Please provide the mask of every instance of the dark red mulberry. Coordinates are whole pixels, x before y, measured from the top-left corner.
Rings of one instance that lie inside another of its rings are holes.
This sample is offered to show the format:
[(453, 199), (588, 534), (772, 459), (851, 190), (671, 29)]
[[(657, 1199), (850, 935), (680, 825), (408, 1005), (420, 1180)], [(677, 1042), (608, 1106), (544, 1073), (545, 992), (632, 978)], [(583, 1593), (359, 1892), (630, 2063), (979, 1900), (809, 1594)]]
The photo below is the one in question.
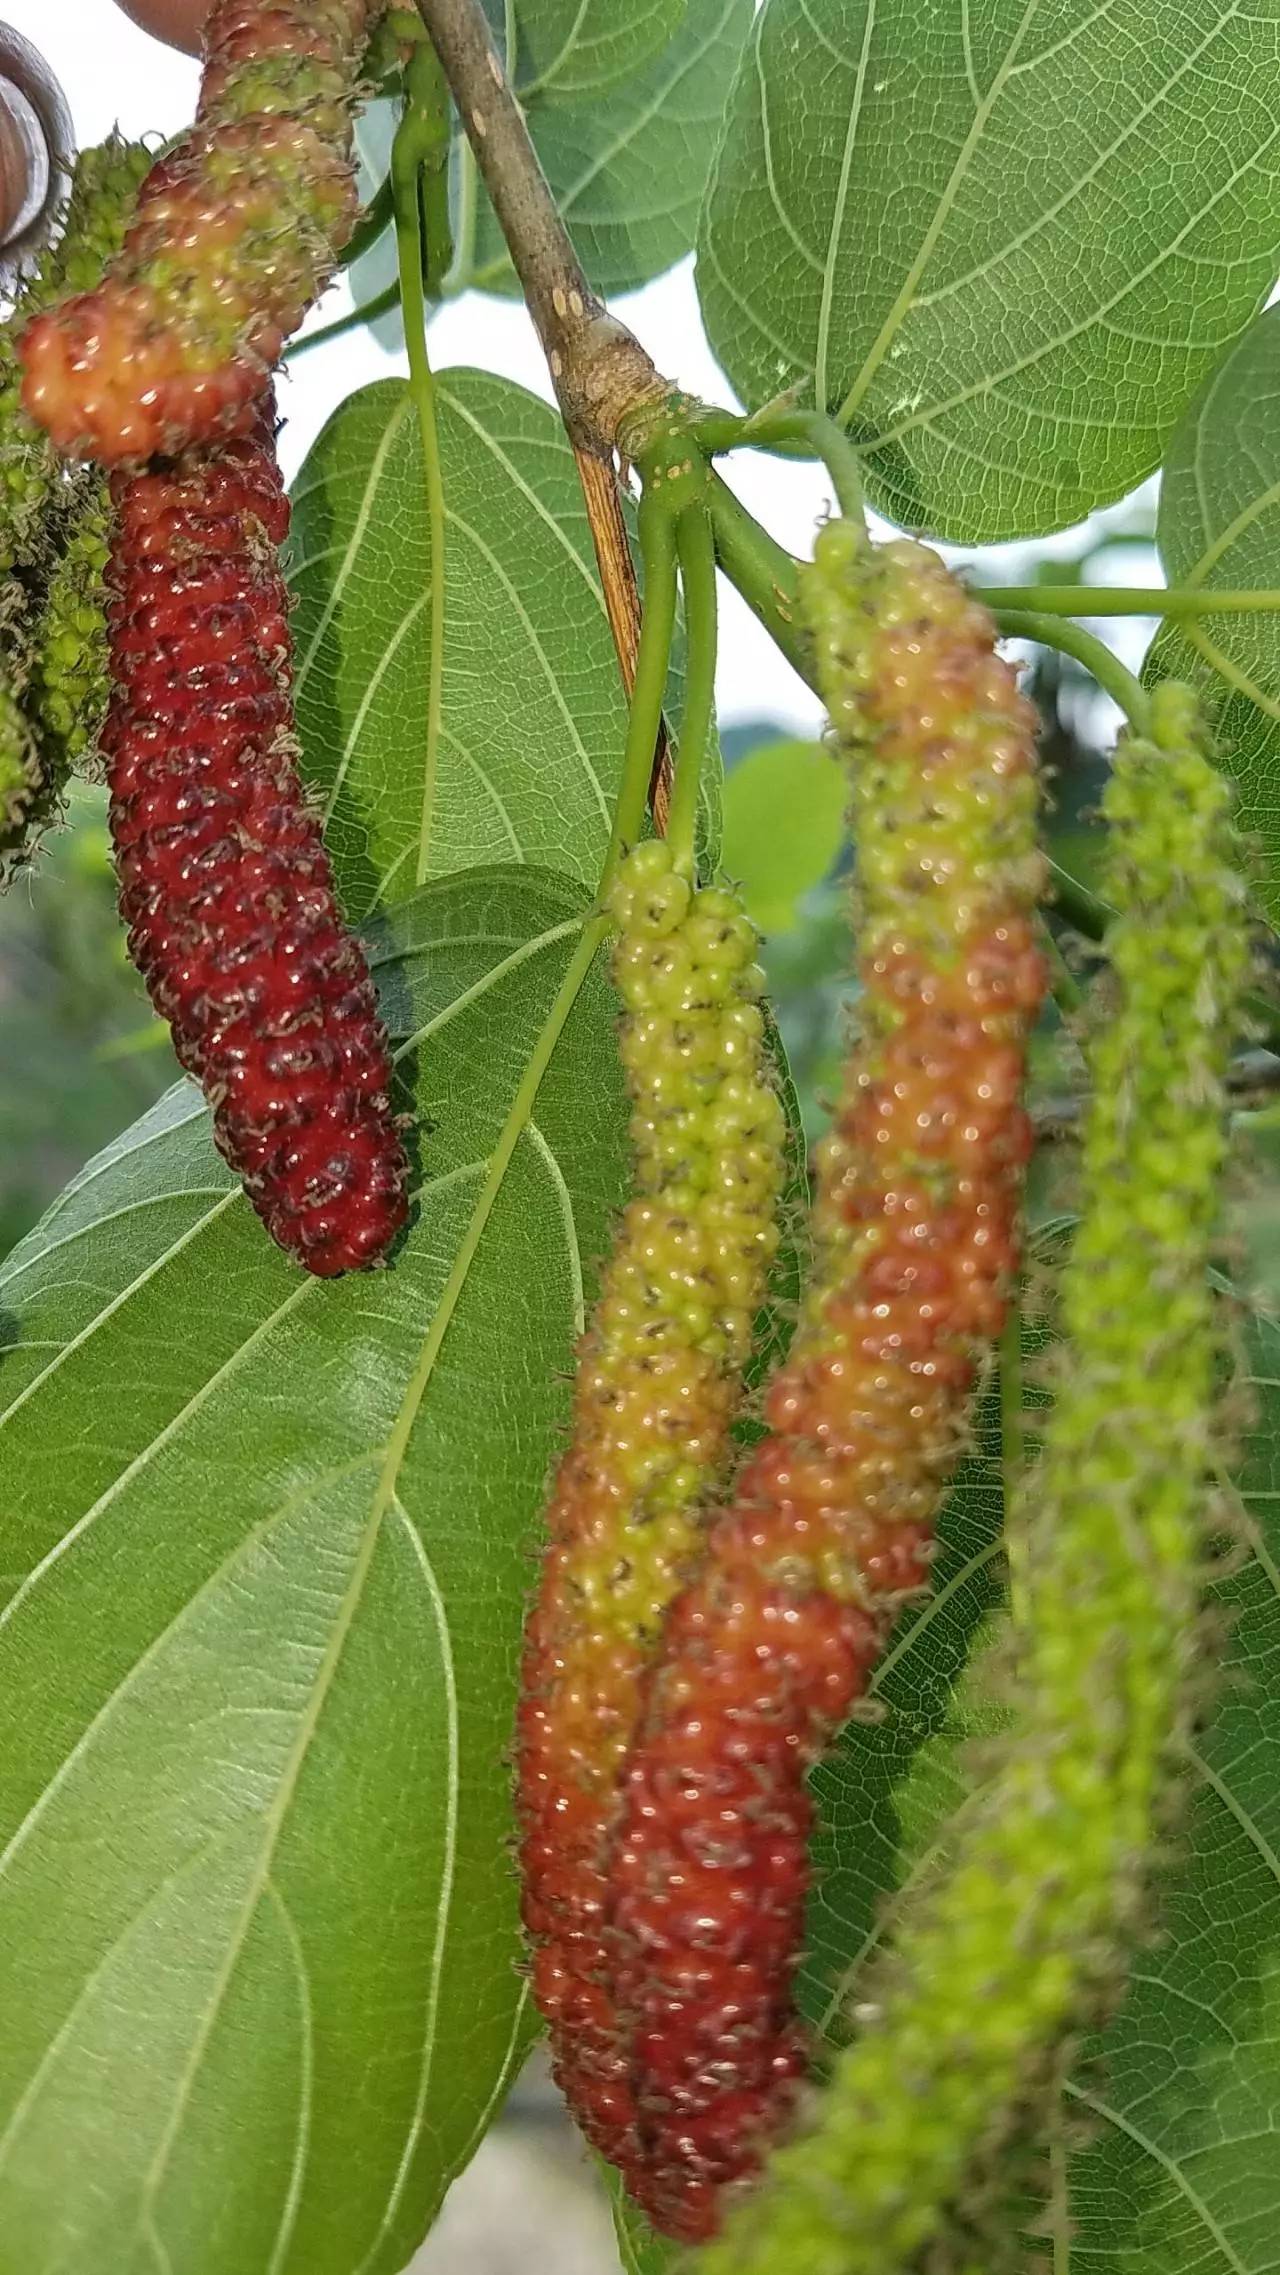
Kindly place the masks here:
[(327, 858), (298, 776), (292, 724), (288, 598), (274, 550), (289, 515), (275, 460), (272, 403), (259, 398), (253, 435), (159, 471), (112, 478), (117, 524), (109, 577), (113, 697), (103, 738), (111, 790), (111, 826), (131, 951), (184, 1066), (200, 1080), (213, 1107), (215, 1139), (275, 1240), (311, 1272), (330, 1277), (383, 1256), (406, 1217), (406, 1162), (389, 1107), (390, 1062), (366, 961), (338, 911)]
[(205, 32), (206, 60), (198, 118), (190, 132), (146, 177), (133, 224), (104, 281), (30, 321), (21, 340), (25, 407), (65, 453), (117, 465), (251, 429), (265, 377), (326, 280), (356, 213), (350, 132), (358, 68), (378, 0), (215, 0)]
[(626, 1766), (626, 1811), (611, 1867), (613, 1993), (629, 2038), (639, 2151), (624, 2176), (659, 2228), (692, 2241), (715, 2231), (725, 2186), (750, 2174), (789, 2106), (805, 2061), (790, 1988), (801, 1940), (811, 1813), (805, 1775), (862, 1692), (896, 1606), (927, 1582), (934, 1512), (963, 1441), (969, 1392), (1002, 1316), (1016, 1262), (1019, 1196), (1031, 1133), (1018, 1099), (1028, 1029), (1041, 1000), (1043, 975), (1032, 926), (1041, 866), (1035, 848), (1034, 716), (994, 651), (994, 626), (930, 552), (906, 542), (872, 552), (852, 525), (835, 522), (821, 534), (804, 596), (833, 727), (850, 748), (860, 897), (861, 1034), (820, 1166), (814, 1279), (789, 1357), (766, 1394), (768, 1433), (742, 1467), (732, 1504), (711, 1529), (704, 1564), (672, 1608), (639, 1739)]

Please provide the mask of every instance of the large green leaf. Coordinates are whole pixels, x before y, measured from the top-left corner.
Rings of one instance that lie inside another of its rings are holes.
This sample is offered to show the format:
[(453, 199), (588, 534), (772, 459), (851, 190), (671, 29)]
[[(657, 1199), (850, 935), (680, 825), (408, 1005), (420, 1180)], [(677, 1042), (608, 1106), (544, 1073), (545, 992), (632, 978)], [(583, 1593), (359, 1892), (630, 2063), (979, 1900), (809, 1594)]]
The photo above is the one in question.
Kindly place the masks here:
[[(1165, 460), (1157, 528), (1158, 545), (1170, 585), (1275, 592), (1280, 582), (1280, 310), (1278, 306), (1259, 317), (1215, 371), (1178, 425)], [(1259, 887), (1273, 921), (1280, 911), (1280, 609), (1236, 614), (1212, 613), (1165, 628), (1152, 655), (1152, 673), (1188, 677), (1201, 688), (1216, 725), (1225, 760), (1241, 788), (1240, 823), (1253, 834), (1261, 856)]]
[(597, 94), (616, 85), (673, 38), (685, 15), (690, 0), (631, 0), (621, 8), (616, 0), (513, 0), (485, 0), (486, 9), (501, 50), (511, 28), (516, 34), (517, 55), (506, 58), (523, 99), (553, 93), (559, 97), (590, 92)]
[(741, 396), (753, 406), (796, 384), (843, 417), (867, 449), (874, 498), (894, 519), (969, 543), (1054, 529), (1121, 495), (1159, 463), (1171, 425), (1224, 346), (1247, 324), (1280, 267), (1280, 133), (1273, 96), (1280, 73), (1280, 0), (1243, 8), (1220, 0), (984, 0), (766, 0), (740, 70), (700, 235), (698, 280), (711, 343)]
[(213, 1151), (198, 1097), (180, 1087), (88, 1168), (0, 1272), (0, 1441), (7, 1485), (0, 1646), (0, 2271), (16, 2275), (394, 2275), (499, 2100), (523, 2040), (506, 1768), (530, 1541), (564, 1399), (567, 1361), (622, 1179), (625, 1124), (608, 986), (590, 975), (500, 1180), (486, 1183), (498, 1135), (580, 929), (585, 895), (570, 882), (520, 868), (441, 880), (398, 909), (373, 958), (419, 1130), (415, 1222), (391, 1270), (334, 1284), (307, 1279), (273, 1249)]
[(431, 876), (485, 862), (531, 860), (595, 883), (607, 838), (625, 734), (626, 708), (604, 611), (574, 458), (554, 412), (524, 389), (476, 371), (449, 371), (437, 383), (439, 444), (445, 496), (445, 602), (438, 747), (432, 760), (429, 733), (431, 550), (418, 425), (406, 384), (380, 381), (348, 399), (324, 428), (297, 479), (291, 548), (298, 717), (308, 772), (326, 794), (327, 838), (350, 912), (403, 898)]
[[(752, 18), (754, 0), (688, 0), (687, 15), (676, 37), (648, 64), (605, 92), (562, 98), (551, 90), (529, 96), (527, 121), (557, 202), (593, 288), (605, 294), (631, 289), (668, 269), (692, 249), (700, 206), (732, 76)], [(475, 202), (474, 240), (463, 244), (462, 279), (494, 292), (513, 293), (519, 290), (493, 210), (482, 196)]]

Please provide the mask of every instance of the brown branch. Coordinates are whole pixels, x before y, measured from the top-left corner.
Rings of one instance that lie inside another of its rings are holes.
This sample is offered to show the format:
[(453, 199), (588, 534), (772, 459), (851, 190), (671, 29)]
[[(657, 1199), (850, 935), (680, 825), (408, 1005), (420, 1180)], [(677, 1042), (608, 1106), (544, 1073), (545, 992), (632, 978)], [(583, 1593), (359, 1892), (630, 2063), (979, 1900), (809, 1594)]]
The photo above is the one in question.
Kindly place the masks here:
[[(610, 313), (589, 287), (532, 144), (524, 117), (494, 46), (480, 0), (418, 0), (419, 10), (443, 67), (479, 169), (504, 234), (549, 369), (564, 423), (576, 456), (610, 626), (626, 692), (633, 688), (641, 606), (619, 492), (614, 456), (621, 421), (647, 404), (663, 402), (671, 390), (633, 334)], [(662, 828), (671, 784), (665, 729), (655, 756), (652, 802), (657, 827)]]

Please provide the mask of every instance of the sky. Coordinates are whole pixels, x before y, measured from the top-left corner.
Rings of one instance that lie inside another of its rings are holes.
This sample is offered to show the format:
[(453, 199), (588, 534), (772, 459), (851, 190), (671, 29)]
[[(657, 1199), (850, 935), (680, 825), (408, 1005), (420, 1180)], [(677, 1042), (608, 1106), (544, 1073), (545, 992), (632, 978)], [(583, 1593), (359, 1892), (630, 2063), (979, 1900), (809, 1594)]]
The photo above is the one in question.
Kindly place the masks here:
[[(81, 146), (101, 140), (115, 125), (129, 137), (174, 134), (192, 117), (199, 67), (138, 31), (109, 0), (0, 0), (4, 20), (39, 47), (63, 85)], [(769, 716), (786, 732), (816, 733), (822, 720), (818, 704), (722, 578), (718, 701), (721, 726)], [(285, 424), (279, 447), (286, 476), (291, 479), (332, 410), (356, 387), (408, 369), (402, 353), (387, 353), (367, 331), (360, 329), (297, 360), (279, 392)], [(691, 260), (666, 276), (612, 303), (667, 376), (692, 393), (732, 406), (733, 394), (711, 356), (700, 322)], [(470, 363), (498, 373), (551, 400), (551, 392), (540, 350), (523, 306), (469, 292), (448, 304), (431, 322), (428, 348), (437, 369)], [(727, 472), (738, 494), (778, 540), (796, 553), (806, 552), (830, 494), (820, 470), (758, 453), (737, 453)], [(983, 556), (984, 582), (1017, 582), (1026, 558), (1025, 547), (989, 549)], [(326, 323), (352, 305), (345, 280), (338, 280), (311, 323)], [(1118, 644), (1132, 663), (1140, 656), (1150, 629), (1146, 619), (1128, 624)], [(1067, 531), (1050, 549), (1073, 552), (1077, 539)], [(1137, 581), (1131, 559), (1124, 564), (1123, 581)]]

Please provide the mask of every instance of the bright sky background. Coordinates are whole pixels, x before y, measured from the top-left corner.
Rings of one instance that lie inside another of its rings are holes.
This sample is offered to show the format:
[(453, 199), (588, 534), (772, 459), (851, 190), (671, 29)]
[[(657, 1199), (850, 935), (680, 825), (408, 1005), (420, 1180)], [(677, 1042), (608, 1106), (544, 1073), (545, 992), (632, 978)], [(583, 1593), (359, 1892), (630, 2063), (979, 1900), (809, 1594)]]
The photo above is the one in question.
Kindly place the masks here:
[[(99, 141), (115, 124), (130, 137), (177, 132), (193, 114), (198, 82), (198, 64), (173, 53), (135, 28), (109, 0), (3, 0), (5, 20), (41, 48), (64, 87), (81, 145)], [(815, 731), (821, 718), (818, 705), (723, 579), (719, 694), (721, 724), (769, 715), (791, 731)], [(280, 389), (282, 462), (290, 479), (333, 408), (358, 385), (406, 369), (403, 357), (389, 355), (362, 329), (299, 360)], [(662, 371), (690, 391), (729, 404), (734, 398), (706, 348), (689, 260), (668, 275), (612, 304), (638, 334)], [(522, 306), (469, 293), (448, 305), (430, 325), (429, 346), (436, 367), (473, 363), (505, 375), (549, 399), (551, 392), (538, 344)], [(744, 452), (733, 461), (731, 480), (747, 504), (780, 541), (796, 552), (806, 551), (829, 494), (824, 476), (815, 469)], [(1026, 552), (1011, 546), (983, 555), (985, 581), (1017, 582)], [(1116, 644), (1135, 662), (1151, 630), (1145, 620), (1127, 624)], [(326, 298), (319, 321), (328, 321), (352, 303), (341, 281)], [(1068, 554), (1076, 543), (1068, 531), (1056, 543)], [(1122, 576), (1136, 582), (1130, 559)]]

